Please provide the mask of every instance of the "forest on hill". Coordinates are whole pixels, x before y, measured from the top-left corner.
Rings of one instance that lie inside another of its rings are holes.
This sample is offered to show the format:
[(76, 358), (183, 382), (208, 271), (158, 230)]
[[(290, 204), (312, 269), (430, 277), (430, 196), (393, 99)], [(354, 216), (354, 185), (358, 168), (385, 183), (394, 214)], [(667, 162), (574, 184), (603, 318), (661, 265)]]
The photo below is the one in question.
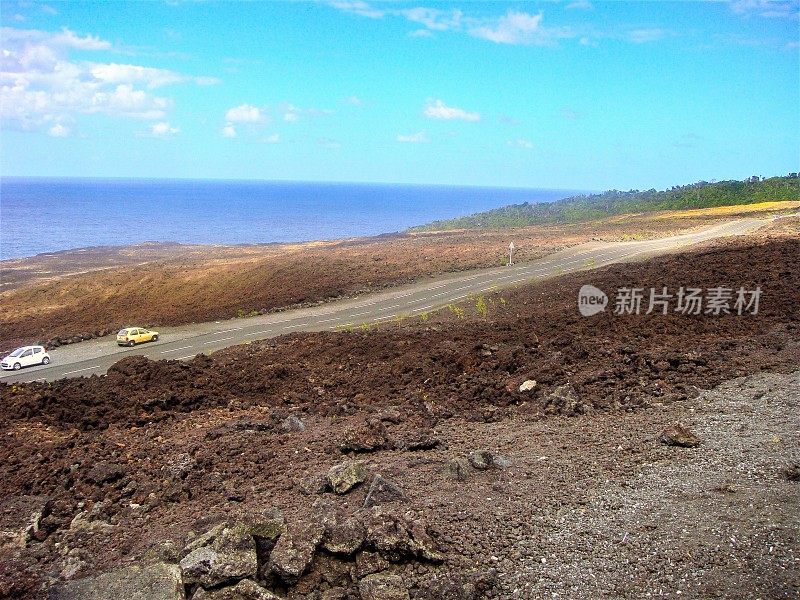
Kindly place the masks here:
[(552, 202), (515, 204), (459, 218), (438, 221), (412, 228), (411, 231), (517, 227), (538, 224), (556, 224), (588, 221), (623, 214), (750, 204), (769, 201), (800, 200), (800, 179), (797, 173), (791, 173), (787, 176), (764, 178), (753, 176), (743, 181), (699, 182), (659, 191), (654, 189), (625, 191), (611, 190), (599, 194), (579, 195)]

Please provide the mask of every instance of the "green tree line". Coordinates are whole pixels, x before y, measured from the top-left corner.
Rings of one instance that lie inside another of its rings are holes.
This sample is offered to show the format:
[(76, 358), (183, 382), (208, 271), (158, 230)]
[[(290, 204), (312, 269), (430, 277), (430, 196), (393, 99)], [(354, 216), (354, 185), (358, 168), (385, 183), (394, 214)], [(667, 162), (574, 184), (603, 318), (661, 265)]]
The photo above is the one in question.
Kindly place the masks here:
[(800, 200), (800, 179), (795, 172), (786, 177), (773, 177), (763, 179), (752, 177), (744, 181), (699, 182), (659, 191), (654, 189), (625, 191), (611, 190), (599, 194), (579, 195), (552, 202), (515, 204), (455, 219), (438, 221), (412, 228), (411, 231), (517, 227), (536, 224), (553, 224), (572, 223), (600, 219), (619, 214), (703, 208), (764, 202), (769, 201)]

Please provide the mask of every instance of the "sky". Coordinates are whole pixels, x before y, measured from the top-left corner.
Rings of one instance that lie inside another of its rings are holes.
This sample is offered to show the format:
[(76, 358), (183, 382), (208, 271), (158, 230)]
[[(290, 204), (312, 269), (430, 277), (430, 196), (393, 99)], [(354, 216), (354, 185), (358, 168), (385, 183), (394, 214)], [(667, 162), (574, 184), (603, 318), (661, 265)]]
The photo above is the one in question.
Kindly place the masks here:
[(691, 2), (566, 0), (558, 2), (373, 2), (365, 0), (302, 2), (47, 2), (1, 0), (2, 66), (0, 77), (0, 173), (4, 176), (184, 178), (389, 182), (600, 190), (664, 188), (685, 183), (783, 174), (800, 169), (800, 1), (752, 0)]

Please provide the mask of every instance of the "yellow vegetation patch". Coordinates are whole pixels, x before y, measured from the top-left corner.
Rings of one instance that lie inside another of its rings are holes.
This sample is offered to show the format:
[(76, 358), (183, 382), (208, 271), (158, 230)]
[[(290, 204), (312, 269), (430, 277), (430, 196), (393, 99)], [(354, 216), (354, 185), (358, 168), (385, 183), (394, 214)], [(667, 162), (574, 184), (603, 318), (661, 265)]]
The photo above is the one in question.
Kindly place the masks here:
[(775, 201), (771, 202), (765, 202), (743, 205), (735, 205), (684, 210), (682, 211), (669, 211), (653, 215), (653, 219), (661, 219), (684, 218), (703, 216), (728, 216), (736, 214), (749, 214), (763, 212), (772, 212), (792, 210), (800, 208), (800, 201)]

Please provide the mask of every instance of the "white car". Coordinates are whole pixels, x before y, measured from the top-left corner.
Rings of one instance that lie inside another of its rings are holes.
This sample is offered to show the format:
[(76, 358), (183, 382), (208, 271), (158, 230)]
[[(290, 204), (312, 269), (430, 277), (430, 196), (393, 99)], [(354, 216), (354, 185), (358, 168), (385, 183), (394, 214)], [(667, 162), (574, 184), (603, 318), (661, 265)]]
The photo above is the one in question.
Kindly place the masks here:
[(34, 365), (46, 365), (50, 363), (50, 357), (46, 350), (43, 346), (26, 346), (16, 349), (0, 361), (0, 367), (5, 370), (18, 370), (24, 367)]

